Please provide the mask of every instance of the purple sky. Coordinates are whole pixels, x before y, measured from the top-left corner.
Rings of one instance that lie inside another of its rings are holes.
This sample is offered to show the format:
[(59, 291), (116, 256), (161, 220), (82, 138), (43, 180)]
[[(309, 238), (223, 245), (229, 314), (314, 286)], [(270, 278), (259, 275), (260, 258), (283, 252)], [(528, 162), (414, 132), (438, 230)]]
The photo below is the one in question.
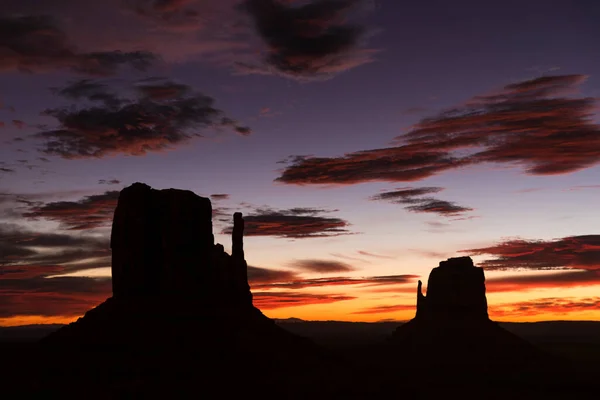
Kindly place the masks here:
[[(475, 254), (477, 262), (511, 256), (491, 247), (517, 238), (547, 242), (587, 234), (571, 252), (590, 261), (553, 266), (564, 269), (600, 271), (597, 201), (600, 190), (600, 136), (595, 98), (600, 97), (598, 38), (600, 34), (600, 5), (595, 1), (434, 1), (404, 2), (376, 0), (327, 2), (254, 0), (107, 0), (103, 2), (4, 0), (0, 17), (0, 213), (1, 235), (0, 279), (26, 282), (18, 297), (27, 299), (39, 280), (53, 275), (107, 272), (110, 262), (72, 263), (87, 258), (81, 255), (54, 262), (48, 256), (57, 248), (14, 248), (15, 229), (41, 234), (60, 233), (77, 237), (106, 237), (109, 231), (103, 223), (74, 230), (62, 214), (50, 214), (48, 206), (59, 201), (80, 204), (68, 213), (111, 213), (88, 198), (141, 181), (158, 188), (190, 189), (201, 195), (226, 194), (212, 204), (227, 215), (239, 210), (258, 219), (275, 218), (282, 232), (272, 232), (261, 225), (246, 239), (248, 263), (259, 268), (292, 272), (302, 278), (424, 275), (441, 260), (470, 249), (488, 249)], [(340, 288), (324, 287), (302, 290), (332, 296), (326, 303), (285, 307), (264, 303), (267, 315), (357, 319), (406, 318), (411, 312), (351, 314), (378, 305), (413, 304), (414, 279), (397, 284), (398, 291), (376, 294), (348, 285), (356, 299), (333, 301)], [(509, 319), (536, 318), (512, 313), (508, 304), (551, 297), (584, 298), (590, 283), (565, 284), (558, 276), (550, 289), (489, 296)], [(10, 306), (0, 318), (1, 326), (24, 316), (46, 318), (76, 315), (78, 308), (37, 312), (35, 305), (26, 310)], [(186, 113), (181, 102), (199, 94), (215, 99), (211, 107), (223, 111), (216, 118), (203, 106)], [(387, 174), (405, 162), (415, 168), (433, 168), (432, 172), (404, 180)], [(351, 268), (301, 270), (301, 260), (346, 262)], [(157, 104), (167, 108), (150, 133), (140, 119), (159, 114)], [(395, 155), (383, 161), (380, 151), (358, 161), (361, 151), (389, 148)], [(215, 219), (216, 238), (229, 247), (229, 237), (218, 233), (229, 224)], [(474, 141), (467, 145), (449, 144), (443, 136), (455, 135)], [(91, 92), (122, 100), (116, 105), (89, 98)], [(65, 93), (84, 78), (93, 88)], [(442, 112), (454, 108), (462, 118), (451, 123)], [(297, 217), (307, 216), (320, 227), (311, 231)], [(571, 318), (600, 318), (575, 308)], [(543, 309), (539, 315), (564, 318), (560, 311)], [(523, 272), (490, 272), (486, 275), (514, 277)], [(403, 191), (416, 188), (435, 188), (414, 196)], [(435, 151), (435, 161), (423, 162), (424, 151)], [(25, 265), (32, 275), (25, 278), (14, 272)], [(307, 235), (286, 235), (286, 225)], [(505, 101), (503, 111), (493, 111), (495, 101)], [(95, 106), (103, 115), (86, 113)], [(150, 147), (141, 155), (142, 141)], [(3, 296), (5, 305), (15, 298)]]

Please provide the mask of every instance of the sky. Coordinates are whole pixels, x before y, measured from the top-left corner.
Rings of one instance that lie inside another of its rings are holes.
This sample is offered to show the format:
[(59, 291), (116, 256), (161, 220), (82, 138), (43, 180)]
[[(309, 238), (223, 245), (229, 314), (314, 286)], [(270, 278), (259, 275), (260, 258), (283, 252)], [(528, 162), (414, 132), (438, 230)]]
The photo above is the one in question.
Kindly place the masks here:
[(503, 321), (600, 320), (600, 215), (596, 209), (600, 192), (600, 54), (598, 50), (600, 3), (590, 0), (480, 2), (475, 0), (402, 2), (378, 0), (109, 0), (84, 2), (73, 0), (3, 0), (0, 21), (0, 326), (73, 321), (111, 295), (109, 230), (120, 189), (141, 181), (157, 189), (180, 188), (212, 199), (215, 237), (229, 252), (232, 213), (240, 210), (246, 219), (245, 250), (254, 302), (268, 317), (356, 321), (409, 320), (415, 314), (417, 280), (426, 282), (430, 270), (449, 257), (469, 256), (485, 270), (490, 318)]

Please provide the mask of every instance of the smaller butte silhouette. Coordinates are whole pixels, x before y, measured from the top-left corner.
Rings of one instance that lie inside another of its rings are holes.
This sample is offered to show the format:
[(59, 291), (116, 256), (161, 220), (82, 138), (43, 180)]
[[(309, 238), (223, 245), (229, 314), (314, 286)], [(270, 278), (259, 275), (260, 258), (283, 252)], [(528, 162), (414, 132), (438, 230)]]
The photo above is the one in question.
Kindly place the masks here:
[(484, 270), (474, 265), (471, 257), (459, 257), (440, 262), (438, 267), (432, 269), (427, 283), (427, 296), (422, 295), (422, 282), (418, 281), (416, 317), (396, 329), (390, 340), (401, 347), (405, 355), (430, 366), (439, 365), (451, 365), (455, 366), (469, 364), (480, 368), (488, 366), (509, 363), (520, 363), (537, 359), (540, 354), (536, 348), (524, 340), (502, 328), (488, 317)]
[[(284, 330), (254, 307), (248, 282), (243, 240), (244, 222), (241, 212), (233, 214), (232, 255), (227, 254), (222, 245), (214, 242), (211, 201), (189, 191), (176, 189), (156, 190), (142, 183), (135, 183), (121, 191), (114, 215), (111, 237), (113, 296), (74, 322), (49, 335), (40, 342), (41, 350), (54, 352), (49, 357), (54, 369), (65, 376), (77, 376), (81, 385), (95, 385), (96, 379), (103, 395), (125, 393), (121, 387), (143, 382), (142, 388), (133, 388), (131, 393), (154, 394), (154, 388), (162, 393), (179, 384), (187, 390), (200, 384), (203, 392), (215, 390), (221, 393), (255, 391), (266, 385), (273, 387), (287, 379), (300, 379), (317, 365), (337, 364), (336, 359), (311, 341)], [(58, 380), (49, 380), (45, 385), (57, 384)], [(269, 376), (270, 380), (260, 379)]]

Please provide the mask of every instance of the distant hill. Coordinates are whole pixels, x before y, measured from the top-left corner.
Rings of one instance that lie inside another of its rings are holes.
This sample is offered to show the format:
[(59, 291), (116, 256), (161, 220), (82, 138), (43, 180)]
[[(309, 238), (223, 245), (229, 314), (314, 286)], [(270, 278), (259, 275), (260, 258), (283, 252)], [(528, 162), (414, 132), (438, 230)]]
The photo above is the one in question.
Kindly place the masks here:
[[(393, 332), (396, 328), (404, 323), (400, 321), (370, 322), (318, 321), (307, 321), (296, 318), (276, 319), (275, 322), (281, 327), (296, 334), (310, 338), (322, 344), (333, 345), (344, 345), (367, 344), (383, 340)], [(499, 324), (504, 328), (513, 333), (533, 342), (550, 342), (593, 343), (600, 344), (600, 321), (549, 321), (525, 323), (505, 322)], [(0, 327), (0, 341), (6, 342), (11, 341), (36, 341), (63, 326), (55, 323), (55, 325), (29, 325), (10, 327)]]
[(23, 342), (36, 341), (59, 329), (65, 325), (57, 324), (44, 324), (40, 325), (28, 325), (9, 327), (0, 327), (0, 342)]
[[(386, 339), (396, 328), (405, 322), (398, 321), (371, 322), (313, 321), (305, 321), (294, 318), (275, 320), (278, 325), (296, 334), (310, 338), (321, 344), (338, 346), (368, 344)], [(520, 323), (514, 322), (504, 322), (498, 324), (509, 331), (530, 341), (538, 343), (556, 343), (560, 342), (600, 344), (600, 321), (546, 321), (542, 322)]]

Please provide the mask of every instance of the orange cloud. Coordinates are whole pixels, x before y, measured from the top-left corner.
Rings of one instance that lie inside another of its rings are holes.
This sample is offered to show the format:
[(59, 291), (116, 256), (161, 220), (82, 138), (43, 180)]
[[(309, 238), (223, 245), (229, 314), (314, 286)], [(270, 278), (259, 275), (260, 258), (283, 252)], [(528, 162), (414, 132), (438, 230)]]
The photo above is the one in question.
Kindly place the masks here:
[(578, 270), (573, 271), (559, 272), (531, 275), (517, 275), (505, 277), (489, 278), (486, 281), (486, 288), (487, 292), (505, 292), (534, 290), (542, 288), (562, 288), (592, 286), (600, 285), (600, 271)]
[(357, 297), (326, 294), (316, 294), (292, 292), (253, 292), (253, 300), (254, 304), (257, 308), (266, 310), (279, 308), (320, 304), (326, 304), (341, 301), (357, 299), (355, 298)]
[(112, 287), (110, 279), (96, 279), (73, 277), (55, 278), (4, 279), (0, 288), (0, 298), (3, 306), (0, 310), (0, 318), (5, 318), (17, 315), (55, 316), (77, 316), (83, 314), (103, 301), (111, 295)]
[(496, 317), (534, 316), (545, 313), (558, 315), (581, 311), (597, 310), (600, 306), (600, 297), (596, 297), (576, 298), (572, 297), (560, 298), (553, 297), (551, 298), (541, 298), (522, 302), (490, 306), (490, 315)]
[(339, 277), (306, 279), (301, 279), (260, 284), (251, 286), (254, 289), (299, 289), (311, 287), (336, 286), (358, 285), (373, 286), (396, 285), (410, 283), (414, 282), (420, 276), (416, 275), (390, 275), (388, 276), (376, 276), (360, 278)]
[(399, 311), (415, 311), (417, 307), (413, 304), (411, 305), (384, 305), (372, 307), (357, 311), (356, 311), (351, 314), (379, 314), (392, 312)]

